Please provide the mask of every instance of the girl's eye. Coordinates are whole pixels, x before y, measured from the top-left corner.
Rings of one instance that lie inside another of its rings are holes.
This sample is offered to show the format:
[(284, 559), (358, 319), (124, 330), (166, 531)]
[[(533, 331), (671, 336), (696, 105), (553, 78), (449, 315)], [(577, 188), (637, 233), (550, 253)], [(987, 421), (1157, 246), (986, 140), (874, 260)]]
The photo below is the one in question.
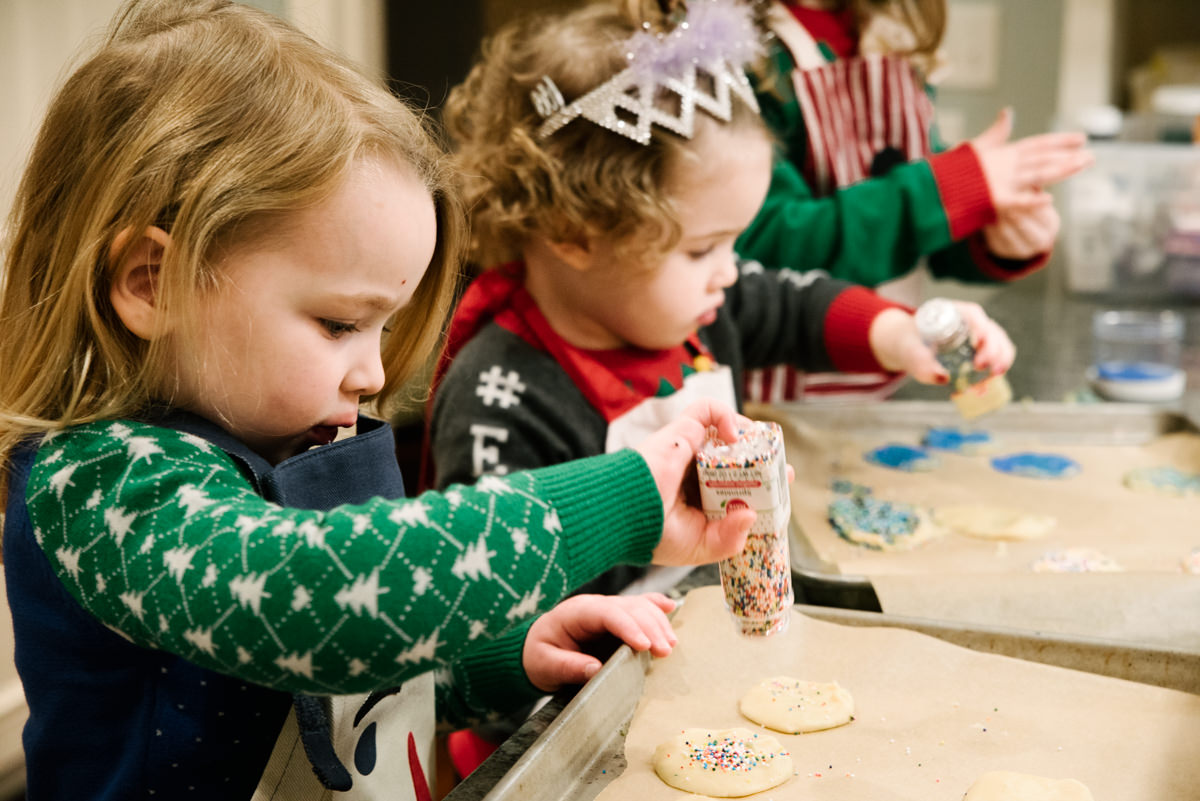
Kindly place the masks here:
[(332, 337), (336, 339), (344, 334), (354, 332), (358, 330), (357, 324), (349, 323), (326, 319), (319, 319), (320, 323)]
[(713, 252), (715, 245), (711, 245), (701, 250), (689, 251), (688, 256), (694, 260), (699, 260), (707, 256)]

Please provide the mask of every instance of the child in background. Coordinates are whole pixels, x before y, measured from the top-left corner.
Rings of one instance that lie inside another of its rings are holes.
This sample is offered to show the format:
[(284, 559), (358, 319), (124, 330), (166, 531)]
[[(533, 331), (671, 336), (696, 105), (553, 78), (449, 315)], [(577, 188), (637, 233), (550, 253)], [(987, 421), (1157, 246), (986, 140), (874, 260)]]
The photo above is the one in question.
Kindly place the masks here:
[[(663, 598), (579, 598), (551, 608), (579, 585), (617, 563), (702, 564), (740, 550), (752, 513), (711, 525), (681, 498), (682, 480), (710, 424), (735, 437), (737, 420), (729, 407), (698, 405), (634, 450), (405, 500), (389, 427), (358, 414), (361, 400), (388, 404), (438, 340), (460, 258), (464, 220), (441, 154), (416, 115), (341, 59), (269, 14), (227, 2), (135, 2), (122, 7), (103, 46), (68, 79), (50, 107), (19, 189), (0, 292), (0, 472), (7, 501), (3, 551), (19, 671), (31, 710), (24, 736), (29, 799), (249, 798), (265, 774), (259, 797), (293, 797), (297, 777), (365, 797), (380, 788), (391, 798), (426, 798), (434, 693), (442, 716), (460, 721), (513, 707), (597, 670), (577, 641), (612, 632), (638, 648), (665, 654), (673, 643)], [(373, 694), (340, 716), (345, 701), (306, 695)], [(298, 732), (313, 764), (288, 762)], [(319, 726), (332, 705), (336, 743)], [(599, 548), (591, 534), (603, 525), (613, 531)], [(352, 426), (357, 435), (332, 443), (339, 428)], [(398, 737), (401, 750), (376, 753)]]
[[(865, 289), (815, 275), (740, 263), (732, 246), (762, 204), (770, 180), (772, 146), (743, 70), (758, 51), (758, 34), (746, 7), (731, 0), (692, 0), (686, 18), (597, 3), (561, 17), (531, 18), (507, 27), (484, 46), (482, 60), (449, 98), (443, 119), (455, 141), (473, 215), (477, 262), (494, 265), (469, 287), (455, 313), (434, 384), (429, 439), (436, 487), (602, 453), (636, 443), (693, 398), (708, 397), (736, 403), (742, 369), (787, 362), (818, 369), (905, 371), (924, 381), (946, 381), (945, 372), (920, 341), (910, 313)], [(976, 305), (961, 304), (979, 346), (977, 366), (1002, 373), (1014, 358), (1009, 338)], [(618, 568), (582, 589), (603, 592), (661, 589), (676, 584), (681, 573)], [(453, 736), (494, 742), (505, 727)], [(608, 526), (593, 533), (595, 546), (603, 549), (614, 531)]]
[[(758, 212), (771, 178), (772, 145), (742, 68), (758, 53), (758, 35), (747, 7), (732, 0), (692, 0), (685, 17), (666, 18), (652, 2), (636, 14), (602, 2), (559, 17), (533, 18), (504, 29), (485, 45), (482, 60), (449, 96), (444, 118), (464, 174), (474, 179), (468, 189), (479, 258), (501, 263), (473, 282), (456, 310), (435, 385), (429, 421), (436, 486), (608, 452), (633, 444), (695, 397), (737, 401), (740, 372), (747, 368), (790, 362), (806, 368), (905, 372), (924, 382), (946, 382), (947, 375), (919, 338), (911, 313), (863, 288), (820, 276), (738, 262), (733, 243)], [(1007, 335), (974, 304), (959, 304), (978, 345), (977, 367), (1005, 372), (1015, 355)], [(626, 572), (588, 589), (618, 591), (635, 577)], [(593, 536), (598, 548), (612, 535), (607, 529)], [(674, 576), (654, 577), (669, 587)]]
[[(949, 151), (936, 139), (931, 83), (935, 80), (947, 9), (945, 0), (753, 0), (762, 28), (770, 33), (767, 56), (751, 72), (764, 118), (781, 144), (765, 205), (737, 242), (738, 253), (771, 266), (825, 270), (835, 277), (871, 287), (909, 275), (923, 257), (932, 276), (972, 282), (1007, 281), (1024, 276), (1046, 264), (1060, 223), (1046, 187), (1071, 175), (1091, 163), (1081, 133), (1051, 133), (1009, 142), (1011, 113), (1004, 109), (991, 129)], [(888, 379), (823, 375), (794, 376), (781, 369), (756, 373), (746, 382), (749, 396), (764, 400), (794, 399), (802, 394), (887, 393), (895, 386)], [(883, 290), (887, 296), (913, 304), (921, 299), (920, 283), (915, 279)]]

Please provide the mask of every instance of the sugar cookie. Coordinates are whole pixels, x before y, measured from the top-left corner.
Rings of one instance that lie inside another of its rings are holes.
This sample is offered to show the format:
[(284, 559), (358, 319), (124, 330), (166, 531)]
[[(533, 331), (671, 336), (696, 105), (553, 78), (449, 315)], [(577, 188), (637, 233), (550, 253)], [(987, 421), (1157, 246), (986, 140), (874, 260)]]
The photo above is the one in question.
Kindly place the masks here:
[(939, 463), (938, 458), (924, 449), (902, 444), (888, 444), (871, 450), (865, 453), (863, 458), (869, 463), (882, 467), (909, 472), (927, 472), (936, 469)]
[(962, 534), (985, 539), (1008, 540), (1027, 540), (1047, 535), (1056, 525), (1056, 519), (1051, 516), (1030, 514), (1006, 507), (979, 504), (941, 507), (933, 511), (933, 519), (936, 524)]
[(992, 467), (999, 472), (1013, 475), (1041, 479), (1060, 479), (1072, 477), (1080, 473), (1081, 467), (1078, 462), (1065, 456), (1051, 453), (1024, 452), (1002, 457), (996, 457), (991, 460)]
[(774, 737), (740, 728), (721, 730), (693, 728), (685, 730), (657, 747), (653, 760), (654, 768), (658, 776), (668, 785), (688, 792), (717, 797), (742, 797), (769, 789), (785, 782), (793, 773), (793, 764), (789, 754)]
[(1122, 572), (1123, 568), (1116, 560), (1092, 548), (1082, 547), (1048, 551), (1032, 564), (1033, 572)]
[(1123, 483), (1131, 490), (1175, 497), (1182, 497), (1200, 495), (1200, 475), (1183, 471), (1171, 466), (1138, 467), (1129, 471), (1123, 477)]
[(818, 731), (844, 725), (853, 719), (854, 703), (851, 694), (836, 682), (824, 683), (779, 676), (763, 680), (745, 693), (739, 701), (739, 710), (751, 721), (786, 734), (797, 734)]
[(834, 496), (828, 507), (828, 518), (835, 532), (845, 540), (871, 549), (888, 551), (912, 549), (926, 541), (942, 535), (944, 531), (934, 524), (924, 512), (909, 504), (881, 500), (873, 497), (871, 488), (844, 481), (836, 481), (834, 485)]
[(990, 771), (981, 775), (966, 792), (962, 801), (1094, 801), (1089, 789), (1079, 781), (1072, 779), (1055, 779), (1006, 771)]
[(928, 430), (920, 443), (927, 448), (947, 451), (969, 455), (975, 455), (985, 453), (995, 447), (992, 435), (985, 431), (970, 430), (948, 427), (933, 427)]

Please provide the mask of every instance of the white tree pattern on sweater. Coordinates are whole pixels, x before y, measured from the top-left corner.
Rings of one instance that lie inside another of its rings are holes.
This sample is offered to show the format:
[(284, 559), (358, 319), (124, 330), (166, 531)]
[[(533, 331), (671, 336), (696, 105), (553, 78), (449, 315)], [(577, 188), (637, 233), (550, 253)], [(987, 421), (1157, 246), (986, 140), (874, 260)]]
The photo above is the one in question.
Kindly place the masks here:
[(284, 690), (319, 693), (359, 692), (395, 685), (417, 674), (452, 663), (470, 640), (494, 637), (553, 604), (571, 589), (558, 510), (538, 494), (537, 474), (520, 474), (403, 501), (375, 500), (326, 512), (284, 508), (261, 499), (226, 454), (205, 440), (189, 434), (131, 422), (101, 422), (76, 427), (47, 440), (39, 452), (26, 496), (37, 539), (69, 592), (108, 627), (138, 644), (170, 650), (207, 668)]

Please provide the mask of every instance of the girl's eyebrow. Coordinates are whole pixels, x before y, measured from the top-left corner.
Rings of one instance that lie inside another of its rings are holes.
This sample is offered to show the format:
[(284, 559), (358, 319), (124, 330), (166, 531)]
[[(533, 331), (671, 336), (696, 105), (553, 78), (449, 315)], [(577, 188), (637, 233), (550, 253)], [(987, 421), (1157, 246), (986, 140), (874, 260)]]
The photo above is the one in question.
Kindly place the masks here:
[(715, 239), (719, 239), (730, 236), (737, 236), (741, 234), (744, 229), (740, 228), (731, 228), (726, 230), (713, 231), (687, 237), (687, 240), (694, 242), (701, 242)]
[(403, 305), (398, 298), (388, 295), (368, 292), (350, 293), (344, 294), (336, 293), (331, 297), (335, 301), (357, 307), (364, 307), (382, 312), (391, 313)]

